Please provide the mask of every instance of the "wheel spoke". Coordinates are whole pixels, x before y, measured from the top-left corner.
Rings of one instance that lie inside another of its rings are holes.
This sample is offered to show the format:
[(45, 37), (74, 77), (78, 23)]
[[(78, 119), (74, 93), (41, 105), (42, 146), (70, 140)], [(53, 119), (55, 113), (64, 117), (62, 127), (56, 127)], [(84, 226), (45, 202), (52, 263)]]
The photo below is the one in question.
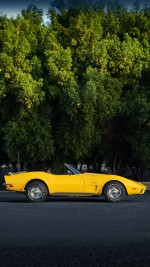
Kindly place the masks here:
[(39, 181), (34, 181), (30, 183), (26, 188), (26, 195), (29, 200), (36, 203), (43, 202), (46, 198), (48, 195), (48, 191), (47, 187), (43, 182)]
[(117, 185), (111, 185), (108, 191), (108, 193), (109, 197), (113, 200), (120, 198), (122, 192), (121, 188)]
[(38, 185), (31, 187), (29, 191), (29, 195), (30, 195), (32, 199), (38, 199), (42, 197), (44, 195), (45, 191), (43, 187), (39, 185)]

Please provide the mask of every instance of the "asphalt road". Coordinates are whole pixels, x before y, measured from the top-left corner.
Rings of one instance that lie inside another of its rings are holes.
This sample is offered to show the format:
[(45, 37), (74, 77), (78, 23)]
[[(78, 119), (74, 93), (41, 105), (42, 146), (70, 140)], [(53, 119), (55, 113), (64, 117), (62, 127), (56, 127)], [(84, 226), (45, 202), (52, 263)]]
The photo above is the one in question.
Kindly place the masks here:
[(133, 197), (128, 197), (122, 202), (117, 204), (107, 203), (103, 197), (84, 198), (50, 197), (44, 202), (39, 204), (34, 204), (27, 201), (24, 195), (12, 192), (0, 192), (0, 266), (12, 266), (19, 267), (24, 266), (28, 267), (37, 266), (51, 266), (86, 266), (120, 266), (150, 266), (150, 191), (146, 191), (145, 195), (141, 195)]

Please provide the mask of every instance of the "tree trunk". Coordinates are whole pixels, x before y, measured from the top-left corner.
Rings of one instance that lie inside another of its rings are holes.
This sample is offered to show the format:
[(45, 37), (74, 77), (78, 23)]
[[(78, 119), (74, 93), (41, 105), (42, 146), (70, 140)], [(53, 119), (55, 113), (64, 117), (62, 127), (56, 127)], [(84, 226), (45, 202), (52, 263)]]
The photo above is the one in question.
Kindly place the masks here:
[(120, 175), (121, 171), (122, 164), (124, 156), (123, 152), (121, 156), (119, 153), (116, 153), (115, 158), (114, 156), (113, 167), (113, 174), (115, 174)]
[(14, 172), (18, 172), (17, 166), (15, 162), (12, 162), (12, 164)]

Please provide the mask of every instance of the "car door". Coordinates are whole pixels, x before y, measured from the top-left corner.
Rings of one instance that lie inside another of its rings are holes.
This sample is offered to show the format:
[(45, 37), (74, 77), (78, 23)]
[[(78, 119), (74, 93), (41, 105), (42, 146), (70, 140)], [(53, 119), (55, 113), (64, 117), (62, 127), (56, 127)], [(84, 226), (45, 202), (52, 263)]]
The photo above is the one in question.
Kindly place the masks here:
[(53, 178), (51, 177), (50, 185), (49, 185), (51, 193), (56, 193), (54, 194), (61, 193), (63, 194), (68, 193), (82, 193), (84, 190), (84, 180), (82, 176), (82, 174), (66, 174), (64, 175), (53, 175)]
[(88, 173), (84, 173), (86, 174), (83, 174), (84, 183), (85, 183), (84, 189), (84, 193), (93, 194), (98, 194), (99, 191), (103, 184), (103, 179), (98, 178), (98, 177), (99, 176)]

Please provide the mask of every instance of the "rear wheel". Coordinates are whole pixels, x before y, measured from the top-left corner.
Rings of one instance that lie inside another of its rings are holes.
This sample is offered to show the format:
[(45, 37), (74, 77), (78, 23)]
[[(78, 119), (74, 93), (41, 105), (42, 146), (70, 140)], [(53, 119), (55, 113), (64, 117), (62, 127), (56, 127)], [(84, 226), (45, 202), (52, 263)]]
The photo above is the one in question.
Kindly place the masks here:
[(26, 191), (26, 195), (29, 201), (30, 200), (31, 202), (40, 203), (38, 202), (43, 202), (46, 198), (48, 196), (48, 192), (47, 188), (45, 184), (39, 181), (35, 181), (33, 182), (32, 182), (27, 186)]
[(104, 195), (107, 200), (107, 201), (112, 202), (119, 202), (123, 200), (125, 198), (126, 194), (125, 188), (121, 183), (116, 181), (111, 181), (113, 182), (109, 182), (104, 188)]

